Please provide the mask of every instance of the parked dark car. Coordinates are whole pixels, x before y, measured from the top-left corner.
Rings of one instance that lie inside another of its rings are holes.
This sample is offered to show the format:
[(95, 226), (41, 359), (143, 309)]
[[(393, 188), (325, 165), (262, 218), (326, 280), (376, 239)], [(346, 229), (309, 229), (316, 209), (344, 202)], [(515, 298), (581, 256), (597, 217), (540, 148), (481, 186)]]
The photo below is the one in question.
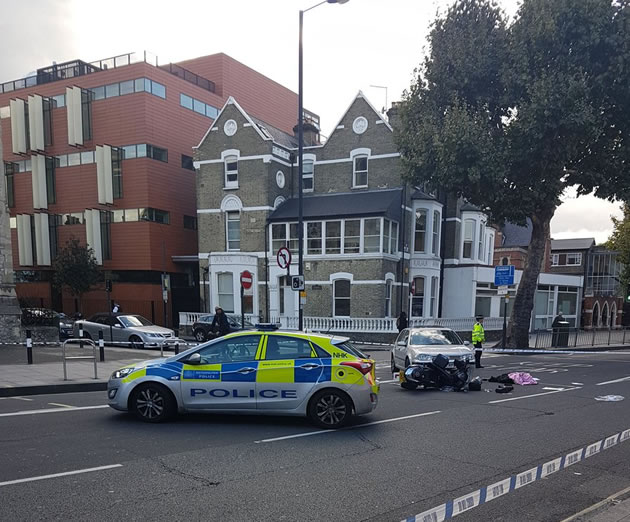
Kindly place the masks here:
[(23, 327), (50, 326), (58, 326), (59, 330), (59, 336), (60, 340), (64, 340), (73, 336), (73, 327), (74, 323), (73, 319), (60, 312), (51, 309), (43, 308), (22, 308), (22, 321)]
[[(201, 315), (197, 321), (193, 325), (192, 330), (195, 338), (199, 343), (216, 337), (216, 333), (211, 331), (211, 326), (214, 319), (214, 314), (208, 314), (204, 315)], [(226, 314), (230, 327), (232, 331), (241, 330), (242, 328), (239, 316), (234, 314)], [(245, 322), (245, 329), (253, 329), (254, 325), (246, 319)]]

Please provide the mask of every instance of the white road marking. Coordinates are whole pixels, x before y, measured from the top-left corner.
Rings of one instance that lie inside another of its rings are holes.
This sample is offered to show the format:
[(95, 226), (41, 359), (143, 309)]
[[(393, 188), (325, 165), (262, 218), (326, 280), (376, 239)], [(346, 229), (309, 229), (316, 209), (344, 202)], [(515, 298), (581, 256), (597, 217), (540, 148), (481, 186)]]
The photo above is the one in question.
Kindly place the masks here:
[(49, 405), (61, 407), (66, 408), (76, 408), (73, 406), (60, 403), (48, 403)]
[(585, 383), (573, 382), (570, 384), (577, 386), (583, 386), (584, 384)]
[(267, 443), (309, 436), (334, 433), (338, 431), (350, 430), (381, 424), (400, 421), (415, 418), (437, 414), (442, 412), (438, 410), (439, 411), (434, 411), (400, 417), (381, 420), (355, 426), (351, 426), (346, 428), (342, 428), (338, 430), (323, 430), (303, 433), (267, 439), (257, 440), (253, 443)]
[(547, 387), (544, 387), (541, 389), (545, 390), (562, 391), (566, 388)]
[(19, 397), (15, 396), (17, 397), (4, 397), (0, 398), (0, 400), (16, 400), (29, 401), (33, 401), (33, 399), (24, 397)]
[(115, 464), (103, 466), (83, 469), (53, 474), (14, 480), (10, 481), (0, 482), (0, 487), (17, 484), (36, 481), (73, 475), (105, 470), (110, 469), (122, 467), (122, 464)]
[(630, 376), (629, 376), (627, 377), (626, 377), (614, 380), (599, 383), (595, 384), (598, 386), (610, 384), (617, 383), (625, 381), (630, 380)]
[(518, 400), (531, 398), (541, 396), (569, 391), (579, 389), (581, 388), (568, 388), (560, 390), (552, 391), (548, 391), (548, 392), (529, 395), (523, 396), (504, 399), (492, 401), (489, 402), (489, 404), (495, 404), (505, 402)]
[(379, 384), (384, 384), (398, 382), (400, 381), (397, 379), (393, 379), (391, 380), (379, 381)]
[(74, 407), (67, 408), (69, 407), (56, 408), (33, 410), (27, 410), (9, 413), (4, 413), (0, 414), (0, 417), (6, 417), (19, 416), (41, 414), (64, 412), (98, 409), (109, 408), (109, 405), (100, 405), (96, 406)]

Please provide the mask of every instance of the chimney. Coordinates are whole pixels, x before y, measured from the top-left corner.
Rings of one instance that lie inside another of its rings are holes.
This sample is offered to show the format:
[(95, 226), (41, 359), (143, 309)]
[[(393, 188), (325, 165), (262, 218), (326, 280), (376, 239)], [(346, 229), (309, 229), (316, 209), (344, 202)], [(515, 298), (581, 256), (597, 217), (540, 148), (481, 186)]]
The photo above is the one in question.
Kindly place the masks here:
[[(313, 120), (309, 118), (308, 114), (304, 113), (303, 132), (303, 137), (304, 141), (303, 145), (306, 147), (320, 145), (320, 130), (318, 124)], [(293, 127), (294, 136), (298, 138), (298, 125)]]
[(393, 102), (390, 109), (387, 112), (388, 120), (393, 129), (397, 130), (400, 124), (399, 109), (402, 102)]

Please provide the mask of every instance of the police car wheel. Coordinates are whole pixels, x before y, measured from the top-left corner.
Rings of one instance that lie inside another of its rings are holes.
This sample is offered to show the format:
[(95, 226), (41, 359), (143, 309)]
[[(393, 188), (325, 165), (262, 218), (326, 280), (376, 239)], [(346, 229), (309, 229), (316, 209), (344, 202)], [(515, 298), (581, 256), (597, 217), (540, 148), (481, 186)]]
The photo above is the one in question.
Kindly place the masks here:
[(340, 428), (346, 424), (352, 415), (352, 403), (348, 396), (344, 393), (336, 390), (322, 390), (313, 396), (309, 404), (308, 413), (311, 420), (319, 427), (330, 429)]
[(393, 353), (391, 356), (391, 372), (393, 373), (398, 371), (399, 370), (395, 363)]
[(132, 392), (131, 403), (131, 407), (136, 416), (143, 421), (153, 423), (162, 422), (170, 418), (175, 412), (175, 402), (170, 392), (162, 385), (155, 383), (146, 383), (139, 386)]
[(206, 336), (205, 332), (201, 329), (197, 329), (194, 333), (194, 334), (196, 341), (200, 342), (204, 342), (206, 340)]

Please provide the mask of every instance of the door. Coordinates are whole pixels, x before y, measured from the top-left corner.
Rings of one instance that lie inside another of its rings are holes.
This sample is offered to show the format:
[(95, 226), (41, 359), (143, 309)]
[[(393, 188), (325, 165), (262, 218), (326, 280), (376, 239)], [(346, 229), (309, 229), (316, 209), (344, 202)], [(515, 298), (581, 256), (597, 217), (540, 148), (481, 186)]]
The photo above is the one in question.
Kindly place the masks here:
[(318, 353), (317, 348), (306, 339), (282, 334), (269, 334), (266, 338), (258, 368), (258, 373), (256, 385), (257, 404), (258, 410), (292, 410), (298, 408), (310, 394), (321, 378), (324, 368), (324, 364)]
[(290, 278), (287, 276), (282, 276), (278, 278), (279, 300), (279, 311), (281, 317), (296, 317), (298, 314), (296, 304), (296, 292), (292, 290)]
[(242, 335), (217, 341), (198, 350), (201, 357), (201, 364), (183, 364), (181, 379), (181, 390), (183, 402), (186, 408), (192, 410), (207, 409), (211, 410), (232, 409), (256, 409), (256, 383), (258, 363), (256, 356), (262, 335)]

